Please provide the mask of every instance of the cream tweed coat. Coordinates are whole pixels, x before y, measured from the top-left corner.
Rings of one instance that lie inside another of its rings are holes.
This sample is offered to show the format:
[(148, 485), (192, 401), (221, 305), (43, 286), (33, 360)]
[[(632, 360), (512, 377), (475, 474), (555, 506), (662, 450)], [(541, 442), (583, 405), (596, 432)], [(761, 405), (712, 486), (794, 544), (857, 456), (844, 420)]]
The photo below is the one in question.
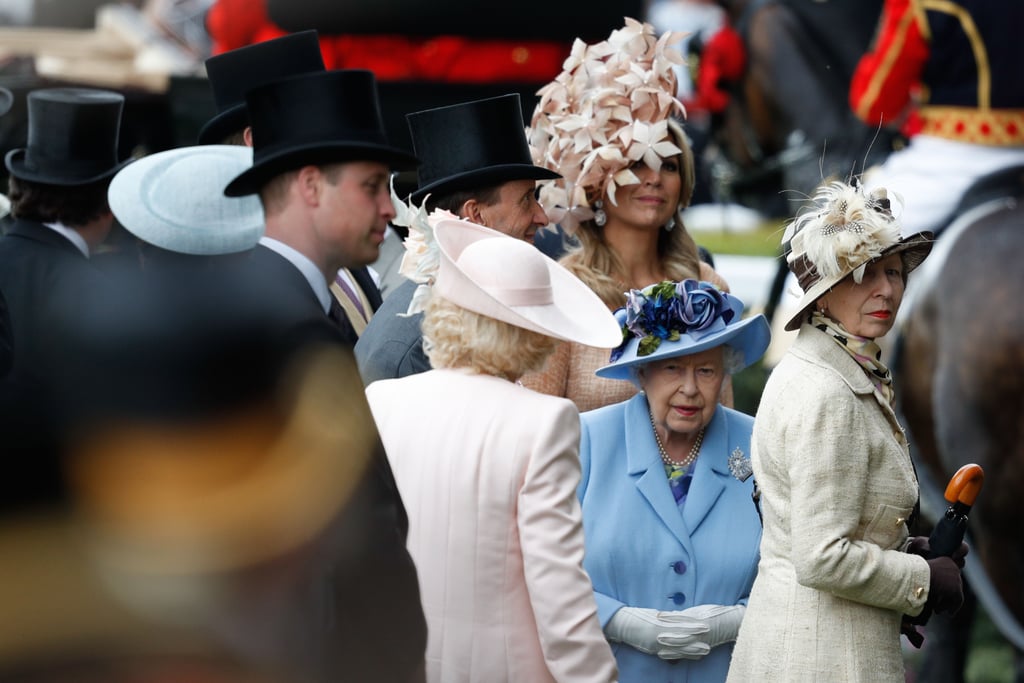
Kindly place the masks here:
[(775, 681), (788, 683), (834, 681), (875, 683), (904, 681), (899, 628), (902, 614), (918, 615), (927, 597), (930, 572), (925, 559), (902, 552), (909, 534), (905, 522), (917, 501), (918, 489), (905, 438), (892, 410), (876, 399), (868, 375), (830, 336), (806, 323), (786, 355), (773, 372), (765, 388), (755, 422), (752, 447), (753, 474), (762, 491), (763, 529), (760, 564), (730, 667), (728, 682)]

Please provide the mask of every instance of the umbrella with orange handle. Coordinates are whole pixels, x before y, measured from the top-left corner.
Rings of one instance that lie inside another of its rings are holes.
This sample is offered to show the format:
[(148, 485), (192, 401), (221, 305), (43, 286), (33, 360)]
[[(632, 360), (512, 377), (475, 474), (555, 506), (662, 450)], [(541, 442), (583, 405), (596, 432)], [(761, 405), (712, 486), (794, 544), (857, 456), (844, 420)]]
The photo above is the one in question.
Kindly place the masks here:
[(929, 557), (951, 556), (960, 546), (965, 535), (969, 512), (974, 504), (984, 482), (984, 472), (980, 466), (972, 463), (962, 466), (951, 478), (946, 488), (944, 496), (946, 500), (950, 504), (943, 516), (937, 522), (929, 538)]

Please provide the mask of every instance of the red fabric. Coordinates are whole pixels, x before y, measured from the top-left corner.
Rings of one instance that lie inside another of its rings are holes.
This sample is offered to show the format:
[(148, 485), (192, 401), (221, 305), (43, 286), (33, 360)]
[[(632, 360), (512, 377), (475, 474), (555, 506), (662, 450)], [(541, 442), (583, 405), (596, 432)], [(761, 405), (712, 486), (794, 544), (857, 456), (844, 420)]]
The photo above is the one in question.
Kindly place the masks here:
[[(557, 76), (571, 48), (568, 44), (544, 41), (479, 40), (454, 36), (413, 39), (396, 35), (339, 35), (320, 37), (320, 46), (327, 69), (360, 68), (372, 70), (379, 80), (420, 80), (468, 83), (516, 82), (547, 82)], [(283, 35), (284, 31), (272, 23), (267, 16), (265, 3), (255, 0), (217, 0), (207, 14), (207, 27), (213, 41), (213, 55)]]
[(725, 85), (739, 80), (743, 73), (746, 61), (746, 54), (742, 38), (732, 27), (727, 25), (715, 33), (707, 42), (701, 54), (695, 84), (694, 100), (688, 104), (688, 108), (716, 113), (724, 111), (731, 97)]
[[(862, 57), (854, 73), (849, 92), (850, 106), (858, 117), (870, 126), (893, 123), (906, 114), (914, 93), (919, 86), (919, 80), (929, 56), (929, 47), (911, 5), (911, 0), (885, 0), (879, 32), (872, 50)], [(913, 116), (908, 122), (917, 120)]]

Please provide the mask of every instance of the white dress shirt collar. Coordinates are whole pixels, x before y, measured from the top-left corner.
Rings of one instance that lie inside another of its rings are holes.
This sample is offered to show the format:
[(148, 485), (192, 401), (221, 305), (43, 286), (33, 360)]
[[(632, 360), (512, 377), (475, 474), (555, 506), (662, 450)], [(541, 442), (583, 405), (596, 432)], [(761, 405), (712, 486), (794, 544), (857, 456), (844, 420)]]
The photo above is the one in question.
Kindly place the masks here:
[(56, 223), (44, 223), (45, 226), (61, 235), (70, 241), (88, 259), (90, 255), (89, 246), (84, 238), (77, 231), (62, 224)]

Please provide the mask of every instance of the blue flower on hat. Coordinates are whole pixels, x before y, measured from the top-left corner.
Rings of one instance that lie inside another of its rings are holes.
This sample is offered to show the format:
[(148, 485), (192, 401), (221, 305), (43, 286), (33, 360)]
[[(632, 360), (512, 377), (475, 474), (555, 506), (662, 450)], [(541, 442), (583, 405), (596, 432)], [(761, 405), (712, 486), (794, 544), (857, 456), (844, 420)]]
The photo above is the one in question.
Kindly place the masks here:
[(683, 333), (696, 336), (712, 327), (718, 321), (725, 325), (733, 319), (734, 312), (728, 305), (722, 293), (711, 283), (689, 279), (678, 283), (666, 281), (628, 292), (626, 305), (614, 313), (622, 328), (624, 341), (611, 353), (610, 361), (614, 363), (621, 357), (628, 342), (634, 337), (640, 339), (636, 356), (647, 356), (654, 352), (663, 341), (677, 341)]
[(700, 332), (708, 329), (720, 316), (723, 323), (728, 324), (731, 320), (734, 314), (733, 310), (727, 305), (721, 292), (711, 284), (688, 279), (677, 284), (675, 290), (676, 297), (672, 303), (674, 315), (679, 319), (689, 333)]

